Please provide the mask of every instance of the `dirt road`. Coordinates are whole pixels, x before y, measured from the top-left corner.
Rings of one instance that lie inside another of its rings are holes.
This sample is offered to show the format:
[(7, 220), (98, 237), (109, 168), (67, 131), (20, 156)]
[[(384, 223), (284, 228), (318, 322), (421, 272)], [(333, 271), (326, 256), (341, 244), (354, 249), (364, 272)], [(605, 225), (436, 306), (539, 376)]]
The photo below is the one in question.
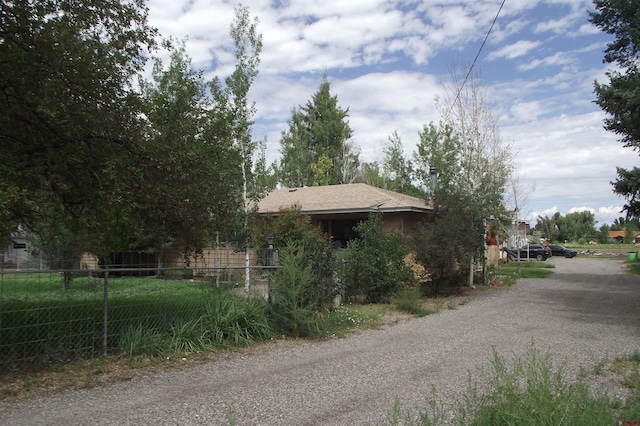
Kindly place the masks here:
[(0, 423), (7, 425), (188, 425), (228, 425), (230, 416), (236, 425), (364, 425), (383, 424), (397, 397), (405, 410), (423, 410), (431, 390), (435, 389), (440, 399), (453, 409), (467, 385), (468, 372), (488, 362), (492, 348), (505, 357), (525, 353), (533, 341), (538, 350), (549, 353), (559, 362), (566, 358), (569, 374), (576, 373), (581, 366), (592, 366), (602, 359), (640, 350), (640, 279), (627, 273), (621, 259), (592, 259), (579, 257), (572, 259), (556, 258), (549, 260), (556, 265), (554, 275), (544, 279), (520, 280), (517, 285), (471, 302), (456, 309), (339, 339), (281, 346), (253, 355), (233, 355), (217, 361), (179, 371), (169, 371), (105, 387), (61, 394), (30, 401), (0, 402)]

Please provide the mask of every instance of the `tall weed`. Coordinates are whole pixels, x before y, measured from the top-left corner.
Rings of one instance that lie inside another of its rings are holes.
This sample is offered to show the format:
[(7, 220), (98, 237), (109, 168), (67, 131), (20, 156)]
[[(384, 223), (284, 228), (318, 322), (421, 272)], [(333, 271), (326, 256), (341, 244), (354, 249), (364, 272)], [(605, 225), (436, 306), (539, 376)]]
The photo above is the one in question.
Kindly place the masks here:
[(511, 368), (507, 366), (505, 360), (494, 351), (489, 370), (480, 370), (480, 385), (471, 383), (465, 397), (465, 404), (460, 411), (460, 423), (475, 425), (550, 425), (555, 424), (592, 425), (615, 424), (609, 401), (604, 395), (594, 395), (585, 382), (579, 379), (571, 384), (566, 380), (563, 366), (554, 368), (549, 355), (542, 355), (532, 346), (524, 356), (515, 359)]

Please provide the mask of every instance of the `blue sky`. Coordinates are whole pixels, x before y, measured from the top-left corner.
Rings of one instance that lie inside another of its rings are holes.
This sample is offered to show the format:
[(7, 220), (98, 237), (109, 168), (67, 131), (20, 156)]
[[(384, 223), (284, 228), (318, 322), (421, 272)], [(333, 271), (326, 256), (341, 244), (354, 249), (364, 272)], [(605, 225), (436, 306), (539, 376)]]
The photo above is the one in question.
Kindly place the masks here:
[[(267, 138), (267, 157), (272, 161), (279, 159), (279, 134), (286, 129), (292, 108), (305, 104), (317, 89), (325, 71), (341, 107), (349, 109), (354, 142), (360, 147), (362, 161), (382, 160), (382, 148), (394, 130), (401, 136), (407, 157), (414, 151), (423, 125), (440, 119), (434, 98), (444, 96), (452, 64), (471, 64), (503, 0), (386, 0), (332, 0), (320, 2), (296, 0), (246, 0), (242, 2), (259, 21), (258, 31), (264, 36), (260, 70), (249, 95), (257, 106), (254, 140)], [(603, 112), (593, 102), (593, 80), (606, 82), (602, 51), (612, 37), (602, 33), (589, 23), (587, 11), (594, 9), (591, 0), (506, 0), (476, 65), (483, 78), (495, 114), (499, 115), (501, 139), (513, 149), (524, 201), (521, 211), (533, 224), (538, 215), (566, 214), (587, 209), (594, 213), (599, 226), (617, 219), (624, 200), (614, 195), (610, 183), (616, 177), (615, 166), (631, 167), (638, 163), (637, 153), (622, 147), (615, 136), (602, 129)], [(164, 37), (188, 38), (186, 46), (193, 65), (210, 76), (226, 77), (234, 65), (229, 29), (237, 2), (221, 0), (148, 0), (150, 21)]]

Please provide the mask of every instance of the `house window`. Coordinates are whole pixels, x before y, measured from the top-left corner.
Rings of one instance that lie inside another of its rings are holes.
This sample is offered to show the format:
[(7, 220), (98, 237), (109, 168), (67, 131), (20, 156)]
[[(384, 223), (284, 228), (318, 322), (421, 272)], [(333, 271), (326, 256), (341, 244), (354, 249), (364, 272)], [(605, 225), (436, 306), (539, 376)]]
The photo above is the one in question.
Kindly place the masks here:
[(16, 249), (26, 249), (27, 246), (26, 243), (19, 243), (15, 242), (14, 244), (13, 242), (13, 248)]

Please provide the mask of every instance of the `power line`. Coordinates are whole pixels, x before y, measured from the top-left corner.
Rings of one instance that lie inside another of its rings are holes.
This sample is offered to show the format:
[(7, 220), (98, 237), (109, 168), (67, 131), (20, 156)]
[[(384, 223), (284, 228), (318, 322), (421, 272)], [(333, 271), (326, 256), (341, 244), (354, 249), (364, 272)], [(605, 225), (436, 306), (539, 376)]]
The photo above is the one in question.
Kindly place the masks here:
[(480, 55), (497, 20), (506, 1), (507, 0), (503, 0), (497, 13), (478, 51), (464, 79), (462, 84), (459, 88), (453, 103), (450, 107), (450, 109), (458, 102), (461, 94), (461, 92), (467, 81)]

